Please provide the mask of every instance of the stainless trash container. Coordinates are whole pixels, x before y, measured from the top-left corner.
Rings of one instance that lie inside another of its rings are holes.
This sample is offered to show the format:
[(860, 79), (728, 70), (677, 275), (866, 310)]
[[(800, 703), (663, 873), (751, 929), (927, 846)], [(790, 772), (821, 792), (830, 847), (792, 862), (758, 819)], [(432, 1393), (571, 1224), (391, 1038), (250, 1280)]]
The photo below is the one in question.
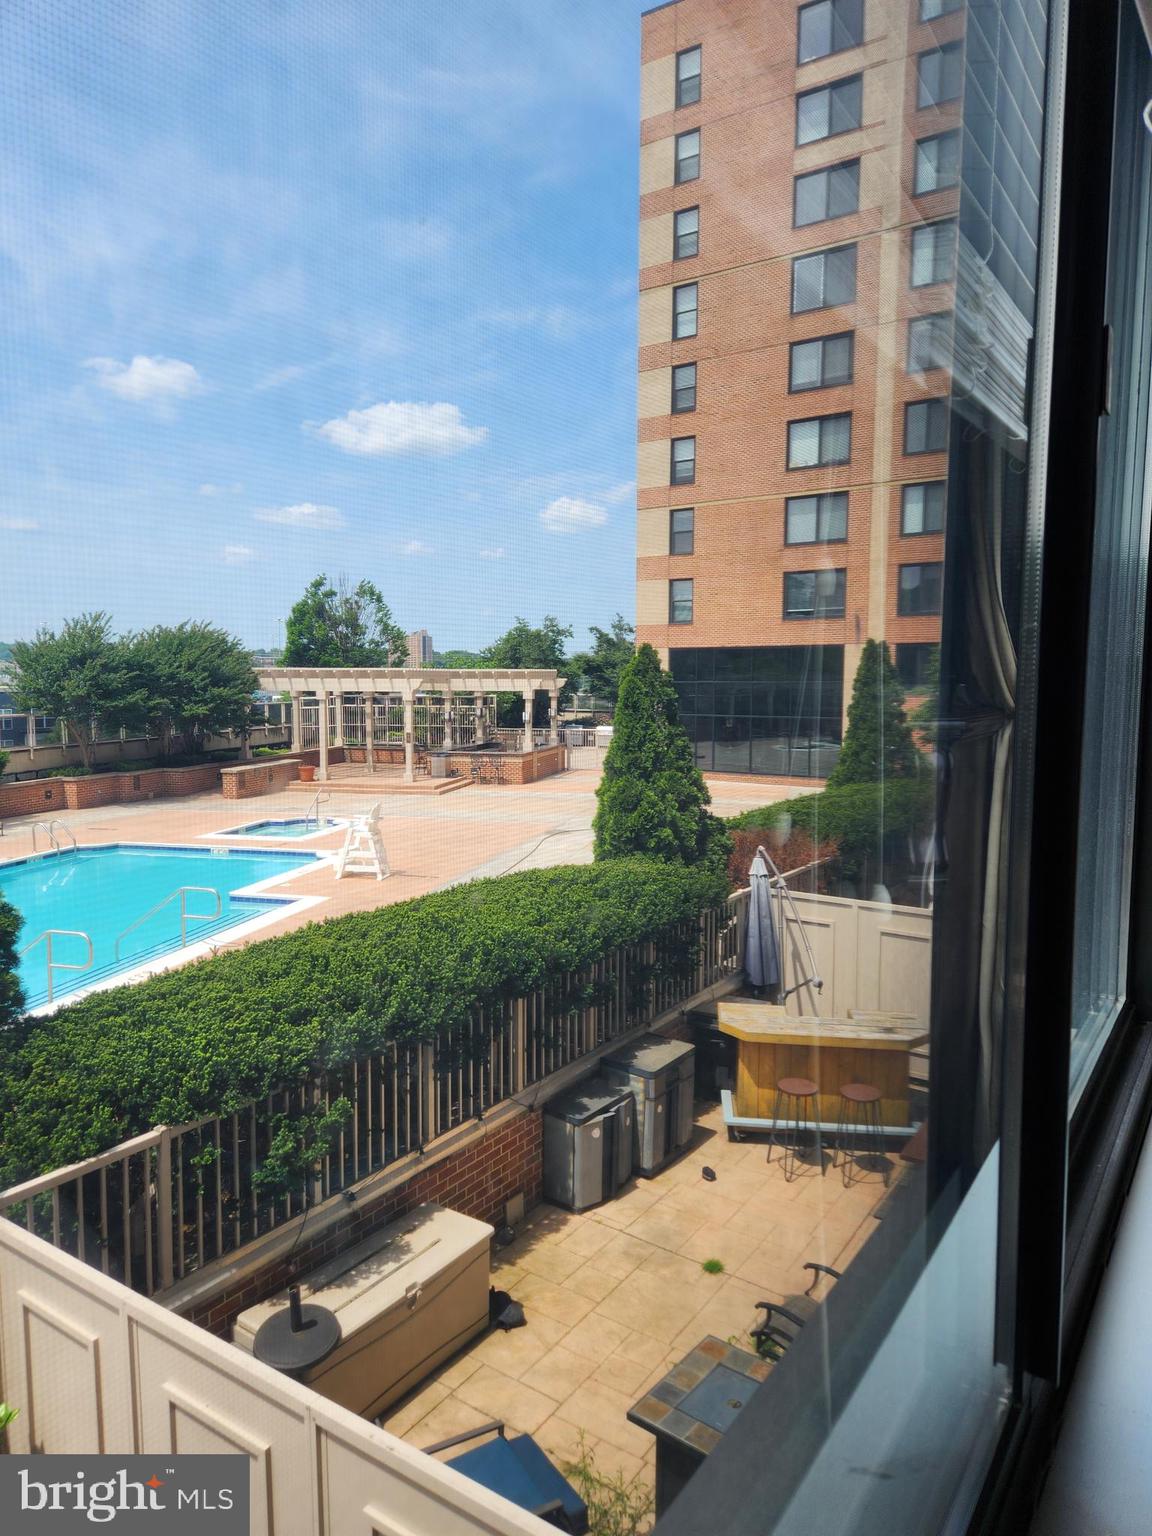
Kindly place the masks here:
[(546, 1199), (579, 1212), (612, 1197), (632, 1173), (635, 1100), (629, 1089), (595, 1076), (584, 1079), (546, 1104), (543, 1119), (543, 1191)]
[(637, 1104), (633, 1156), (634, 1172), (650, 1176), (690, 1143), (692, 1137), (695, 1063), (695, 1048), (692, 1044), (650, 1034), (602, 1059), (601, 1072), (608, 1082), (629, 1088)]

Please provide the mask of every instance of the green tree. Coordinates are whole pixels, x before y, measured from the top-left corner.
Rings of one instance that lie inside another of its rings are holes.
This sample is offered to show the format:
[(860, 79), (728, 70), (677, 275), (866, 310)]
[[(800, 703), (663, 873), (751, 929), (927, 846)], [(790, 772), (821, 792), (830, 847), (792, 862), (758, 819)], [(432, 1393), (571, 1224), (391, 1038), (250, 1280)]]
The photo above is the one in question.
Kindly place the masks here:
[(133, 638), (128, 649), (138, 682), (141, 724), (160, 739), (162, 756), (169, 756), (177, 740), (185, 754), (201, 752), (207, 736), (229, 730), (248, 731), (252, 702), (258, 683), (245, 646), (225, 631), (204, 622), (187, 622), (174, 626), (158, 626)]
[(11, 690), (16, 707), (22, 711), (60, 718), (80, 750), (84, 768), (91, 769), (95, 725), (113, 729), (138, 718), (144, 699), (128, 645), (112, 636), (108, 614), (92, 611), (66, 622), (58, 633), (45, 628), (38, 631), (33, 640), (13, 643), (11, 652), (18, 671)]
[(364, 578), (352, 588), (342, 576), (335, 587), (321, 574), (310, 583), (301, 599), (292, 607), (287, 622), (283, 664), (287, 666), (404, 666), (408, 661), (407, 635), (395, 622), (379, 588)]
[(909, 719), (925, 742), (932, 745), (936, 742), (939, 723), (940, 657), (939, 645), (932, 647), (927, 660), (922, 691), (924, 695), (921, 701), (910, 713)]
[(617, 698), (622, 674), (635, 653), (635, 628), (618, 613), (607, 630), (594, 625), (590, 626), (593, 642), (591, 650), (572, 657), (568, 665), (574, 681), (597, 698), (608, 700), (614, 704)]
[(872, 783), (913, 776), (922, 765), (904, 710), (904, 692), (886, 643), (869, 638), (864, 645), (856, 673), (848, 713), (848, 724), (838, 760), (827, 781), (829, 788), (854, 783)]
[[(555, 616), (546, 615), (539, 627), (518, 616), (513, 626), (482, 653), (482, 663), (484, 667), (517, 669), (536, 668), (556, 671), (566, 676), (568, 664), (565, 653), (565, 642), (573, 637), (571, 626), (563, 626)], [(498, 718), (502, 725), (511, 726), (520, 723), (522, 708), (520, 696), (512, 693), (502, 693), (497, 696)], [(533, 723), (541, 725), (546, 721), (546, 702), (538, 698)], [(567, 701), (572, 691), (569, 683), (560, 691), (561, 708)]]
[(4, 1029), (15, 1023), (24, 1011), (24, 995), (17, 973), (17, 941), (22, 922), (19, 912), (0, 896), (0, 1029)]
[(596, 860), (641, 854), (686, 865), (726, 861), (729, 839), (721, 821), (709, 812), (710, 795), (694, 759), (692, 746), (680, 722), (676, 688), (650, 644), (641, 645), (622, 674), (614, 720), (614, 736), (606, 755), (594, 823)]
[(485, 667), (485, 663), (481, 652), (458, 649), (441, 652), (434, 652), (433, 665), (439, 669), (462, 670)]

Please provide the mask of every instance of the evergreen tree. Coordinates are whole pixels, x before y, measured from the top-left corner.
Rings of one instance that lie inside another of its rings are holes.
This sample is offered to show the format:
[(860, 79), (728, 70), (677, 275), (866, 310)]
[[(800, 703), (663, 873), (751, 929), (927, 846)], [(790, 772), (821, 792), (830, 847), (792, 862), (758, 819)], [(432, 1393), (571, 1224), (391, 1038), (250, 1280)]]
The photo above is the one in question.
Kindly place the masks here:
[(569, 666), (573, 678), (596, 698), (616, 703), (622, 673), (635, 654), (635, 627), (617, 613), (608, 631), (596, 625), (590, 626), (593, 642), (592, 650), (572, 656)]
[(614, 721), (614, 735), (606, 755), (594, 823), (596, 860), (641, 854), (684, 865), (726, 861), (729, 839), (721, 821), (707, 810), (711, 798), (694, 758), (692, 746), (680, 722), (676, 690), (652, 646), (643, 644), (622, 673)]
[(24, 1011), (24, 996), (17, 974), (17, 940), (21, 924), (20, 914), (0, 896), (0, 1030), (14, 1024)]
[(873, 783), (914, 776), (922, 764), (904, 710), (904, 692), (886, 643), (870, 638), (864, 645), (854, 682), (848, 713), (848, 724), (838, 760), (827, 781), (828, 788), (857, 783)]

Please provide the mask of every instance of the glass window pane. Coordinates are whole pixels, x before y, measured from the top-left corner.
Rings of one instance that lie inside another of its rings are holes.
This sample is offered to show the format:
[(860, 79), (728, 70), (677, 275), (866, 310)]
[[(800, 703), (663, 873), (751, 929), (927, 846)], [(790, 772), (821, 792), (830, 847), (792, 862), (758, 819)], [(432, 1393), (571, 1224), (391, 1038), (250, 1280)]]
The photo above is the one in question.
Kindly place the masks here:
[(821, 140), (830, 134), (832, 117), (832, 94), (830, 88), (825, 88), (801, 94), (797, 99), (797, 118), (796, 143), (800, 145)]
[(817, 514), (819, 499), (815, 497), (789, 498), (786, 504), (786, 529), (785, 542), (791, 544), (811, 543), (817, 540)]
[(821, 462), (825, 464), (836, 464), (849, 462), (851, 455), (851, 415), (839, 415), (823, 419), (821, 426)]
[(816, 0), (816, 2), (802, 7), (798, 13), (799, 36), (798, 47), (798, 59), (803, 62), (827, 55), (833, 48), (833, 20), (831, 0)]
[(823, 349), (823, 381), (825, 385), (841, 384), (851, 382), (853, 374), (853, 337), (848, 335), (825, 338)]
[(791, 422), (788, 429), (788, 468), (810, 467), (819, 464), (820, 436), (820, 422), (816, 419)]
[(856, 296), (856, 246), (852, 245), (827, 253), (826, 259), (825, 304), (830, 306), (853, 302)]
[(791, 346), (790, 359), (790, 388), (794, 391), (810, 388), (819, 387), (822, 381), (822, 366), (821, 362), (823, 346), (822, 338), (809, 341), (796, 343)]
[(795, 314), (823, 307), (825, 255), (820, 254), (797, 258), (793, 261), (793, 294), (792, 309)]

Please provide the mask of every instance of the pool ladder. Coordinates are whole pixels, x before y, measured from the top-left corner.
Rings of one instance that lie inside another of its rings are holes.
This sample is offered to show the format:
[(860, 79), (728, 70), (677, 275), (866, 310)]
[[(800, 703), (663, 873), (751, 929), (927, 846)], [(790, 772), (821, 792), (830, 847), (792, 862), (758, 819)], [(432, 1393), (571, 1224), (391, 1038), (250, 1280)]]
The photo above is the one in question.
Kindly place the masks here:
[[(49, 821), (41, 821), (34, 824), (32, 830), (33, 851), (37, 853), (37, 831), (44, 831), (54, 851), (61, 852), (60, 841), (54, 829), (59, 829), (69, 840), (73, 851), (77, 851), (78, 846), (74, 834), (62, 820), (55, 818)], [(73, 932), (69, 930), (53, 930), (61, 932)]]
[(319, 806), (331, 800), (331, 794), (321, 788), (315, 794), (305, 814), (304, 820), (306, 825), (310, 821), (314, 821), (319, 830)]
[[(181, 948), (187, 945), (187, 924), (189, 920), (212, 921), (221, 915), (222, 903), (220, 892), (210, 887), (189, 885), (177, 888), (143, 914), (121, 932), (115, 940), (114, 953), (117, 962), (120, 957), (120, 946), (124, 938), (179, 896), (180, 902)], [(187, 911), (187, 895), (192, 892), (212, 895), (215, 900), (215, 911), (210, 914), (199, 914)]]
[[(42, 932), (17, 955), (20, 959), (43, 942), (46, 946), (47, 976), (47, 1000), (50, 1004), (54, 999), (54, 971), (61, 970), (80, 972), (90, 969), (94, 961), (94, 950), (92, 940), (89, 934), (80, 930), (49, 929)], [(72, 936), (82, 938), (87, 946), (87, 959), (81, 964), (53, 961), (53, 938)]]

